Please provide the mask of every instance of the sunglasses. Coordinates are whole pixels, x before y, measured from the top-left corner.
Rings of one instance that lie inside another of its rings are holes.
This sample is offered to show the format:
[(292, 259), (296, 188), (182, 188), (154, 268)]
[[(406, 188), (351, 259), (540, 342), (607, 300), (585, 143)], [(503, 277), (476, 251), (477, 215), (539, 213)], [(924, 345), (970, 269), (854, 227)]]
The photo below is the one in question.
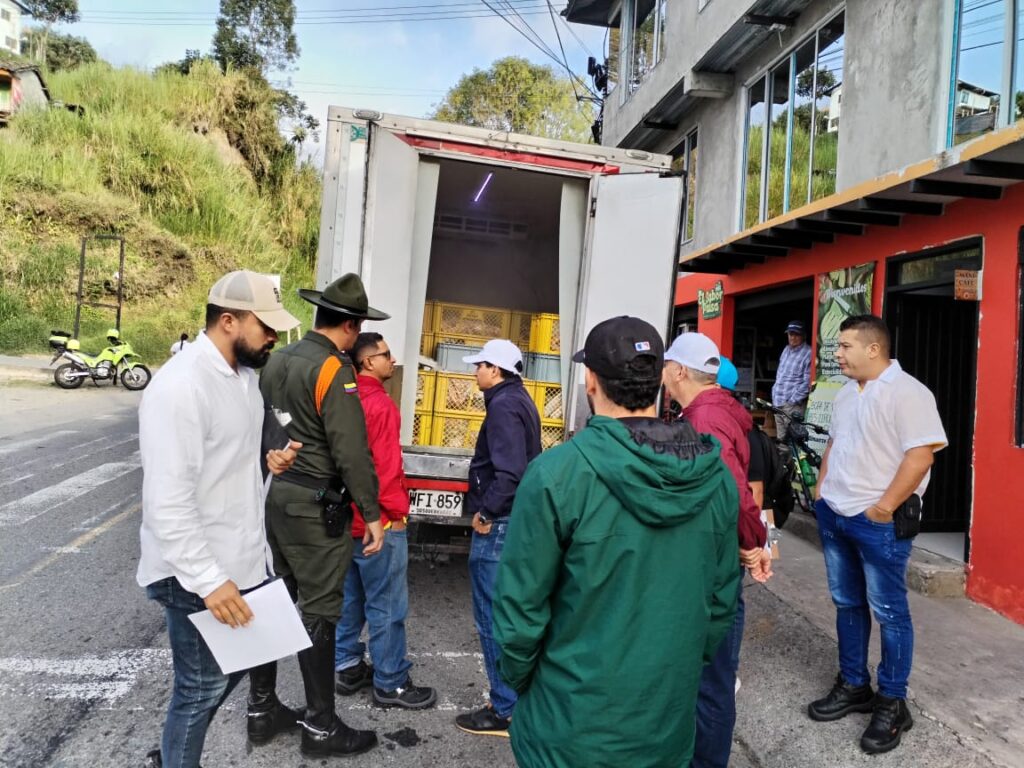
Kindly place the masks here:
[(364, 361), (374, 357), (383, 356), (390, 360), (392, 356), (390, 349), (385, 351), (368, 355), (363, 358)]

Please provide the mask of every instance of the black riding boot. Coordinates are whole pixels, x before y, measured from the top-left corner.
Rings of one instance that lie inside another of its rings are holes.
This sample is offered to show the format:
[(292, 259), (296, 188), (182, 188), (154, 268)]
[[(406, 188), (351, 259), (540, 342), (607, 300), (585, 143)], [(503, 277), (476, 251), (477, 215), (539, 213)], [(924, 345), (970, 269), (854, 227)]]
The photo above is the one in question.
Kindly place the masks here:
[(303, 616), (303, 621), (313, 645), (297, 654), (305, 688), (307, 703), (303, 727), (301, 750), (303, 754), (316, 757), (336, 755), (353, 755), (367, 751), (377, 744), (376, 734), (372, 731), (355, 730), (344, 724), (335, 714), (334, 684), (335, 624), (322, 618)]
[(287, 707), (276, 697), (277, 662), (271, 662), (249, 670), (250, 686), (247, 725), (248, 737), (251, 742), (258, 745), (266, 744), (279, 733), (289, 731), (298, 727), (302, 718), (302, 713)]

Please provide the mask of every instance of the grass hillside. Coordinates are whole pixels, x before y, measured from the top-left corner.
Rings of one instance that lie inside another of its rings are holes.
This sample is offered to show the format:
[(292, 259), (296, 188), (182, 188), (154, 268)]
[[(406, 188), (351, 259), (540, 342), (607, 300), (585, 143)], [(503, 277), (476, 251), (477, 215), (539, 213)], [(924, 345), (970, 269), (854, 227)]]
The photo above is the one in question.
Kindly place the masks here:
[[(295, 288), (311, 285), (319, 222), (319, 177), (311, 167), (296, 167), (292, 150), (278, 132), (273, 92), (263, 82), (241, 73), (222, 74), (215, 66), (201, 61), (186, 76), (176, 71), (149, 73), (94, 64), (47, 77), (52, 98), (85, 107), (81, 116), (59, 109), (20, 112), (0, 134), (0, 353), (45, 352), (50, 328), (72, 329), (81, 237), (114, 232), (127, 238), (122, 333), (149, 362), (160, 362), (182, 331), (192, 334), (200, 327), (207, 289), (225, 271), (241, 268), (281, 274), (286, 304), (307, 326), (312, 312), (295, 294)], [(90, 300), (116, 302), (117, 247), (90, 242), (84, 289)], [(111, 310), (83, 308), (81, 338), (83, 351), (98, 352), (115, 315)]]

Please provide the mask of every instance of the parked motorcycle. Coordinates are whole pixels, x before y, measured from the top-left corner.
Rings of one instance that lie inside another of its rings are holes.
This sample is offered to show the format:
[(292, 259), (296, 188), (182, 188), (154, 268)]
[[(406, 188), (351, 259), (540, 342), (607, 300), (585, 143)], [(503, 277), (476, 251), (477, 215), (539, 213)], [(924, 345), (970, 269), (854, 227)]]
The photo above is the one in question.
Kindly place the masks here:
[(52, 329), (49, 344), (55, 353), (50, 365), (62, 358), (68, 360), (54, 370), (54, 381), (60, 388), (71, 389), (79, 387), (87, 377), (97, 386), (101, 380), (109, 380), (116, 386), (118, 378), (126, 389), (135, 391), (145, 389), (151, 378), (151, 372), (145, 365), (135, 360), (139, 357), (127, 341), (121, 339), (117, 329), (109, 329), (107, 335), (109, 346), (95, 356), (81, 352), (79, 341), (66, 332)]

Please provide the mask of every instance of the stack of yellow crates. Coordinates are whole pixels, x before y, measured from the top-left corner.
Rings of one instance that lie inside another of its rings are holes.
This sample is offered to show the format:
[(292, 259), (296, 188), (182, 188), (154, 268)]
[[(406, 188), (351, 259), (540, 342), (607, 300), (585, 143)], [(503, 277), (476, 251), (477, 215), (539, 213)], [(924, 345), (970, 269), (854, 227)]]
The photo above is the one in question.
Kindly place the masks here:
[[(454, 344), (479, 348), (493, 338), (509, 338), (528, 354), (557, 356), (560, 350), (558, 315), (517, 312), (477, 306), (428, 301), (424, 314), (421, 354), (437, 358), (439, 344)], [(485, 414), (483, 394), (476, 385), (475, 376), (467, 373), (420, 370), (418, 374), (413, 444), (473, 449)], [(564, 414), (561, 387), (558, 383), (523, 380), (527, 390), (537, 405), (542, 424), (541, 441), (544, 449), (560, 443), (563, 435)]]

